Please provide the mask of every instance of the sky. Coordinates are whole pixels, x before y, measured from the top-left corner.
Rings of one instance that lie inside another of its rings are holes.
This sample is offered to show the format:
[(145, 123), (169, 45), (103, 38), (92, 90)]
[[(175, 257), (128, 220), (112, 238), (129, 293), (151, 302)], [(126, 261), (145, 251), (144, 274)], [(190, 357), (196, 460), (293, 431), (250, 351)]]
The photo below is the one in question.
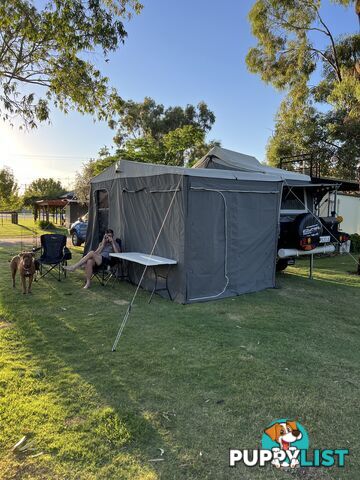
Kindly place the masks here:
[[(255, 156), (261, 161), (265, 160), (266, 144), (274, 129), (274, 119), (283, 95), (262, 82), (259, 76), (250, 73), (246, 67), (245, 58), (249, 48), (256, 45), (256, 40), (252, 35), (247, 16), (255, 0), (225, 0), (221, 2), (213, 0), (143, 0), (144, 8), (141, 14), (125, 24), (128, 35), (124, 45), (105, 64), (99, 55), (94, 59), (123, 98), (141, 101), (146, 95), (167, 106), (194, 104), (204, 100), (216, 116), (216, 123), (207, 138), (220, 140), (223, 147)], [(88, 159), (95, 158), (100, 147), (112, 145), (113, 133), (105, 123), (96, 122), (89, 116), (83, 116), (74, 112), (67, 115), (54, 109), (51, 118), (51, 124), (41, 125), (35, 130), (24, 132), (4, 124), (0, 125), (0, 168), (5, 165), (10, 166), (22, 188), (37, 177), (50, 177), (61, 180), (66, 187), (71, 188), (75, 174)], [(322, 15), (336, 34), (346, 31), (354, 31), (357, 27), (357, 21), (352, 8), (346, 9), (325, 3)]]

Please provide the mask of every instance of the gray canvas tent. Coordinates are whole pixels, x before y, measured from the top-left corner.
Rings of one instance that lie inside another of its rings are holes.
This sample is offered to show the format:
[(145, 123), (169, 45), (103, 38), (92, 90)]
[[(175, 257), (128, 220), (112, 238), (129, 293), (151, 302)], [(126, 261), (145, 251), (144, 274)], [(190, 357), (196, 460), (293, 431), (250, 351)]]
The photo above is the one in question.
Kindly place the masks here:
[[(260, 290), (274, 286), (277, 248), (280, 203), (283, 179), (278, 172), (258, 171), (235, 171), (229, 169), (195, 168), (186, 168), (157, 165), (121, 160), (92, 179), (86, 250), (96, 248), (105, 228), (112, 228), (116, 236), (122, 239), (123, 251), (150, 253), (172, 199), (173, 203), (153, 255), (177, 260), (177, 265), (171, 268), (169, 275), (169, 286), (173, 299), (181, 304), (222, 298)], [(136, 283), (140, 277), (143, 267), (131, 265), (130, 277)], [(151, 290), (154, 281), (149, 270), (142, 285)]]
[(261, 164), (255, 157), (215, 146), (201, 159), (195, 164), (193, 168), (203, 168), (227, 170), (249, 172), (276, 175), (290, 185), (294, 185), (298, 184), (311, 183), (311, 178), (307, 175)]

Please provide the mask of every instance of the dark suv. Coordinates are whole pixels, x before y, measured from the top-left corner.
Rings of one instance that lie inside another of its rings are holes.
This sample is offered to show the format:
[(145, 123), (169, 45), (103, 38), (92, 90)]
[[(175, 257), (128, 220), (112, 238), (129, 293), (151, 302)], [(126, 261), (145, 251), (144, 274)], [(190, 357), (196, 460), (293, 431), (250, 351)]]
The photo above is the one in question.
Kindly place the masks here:
[(88, 222), (88, 213), (86, 213), (70, 226), (69, 231), (69, 232), (71, 236), (72, 244), (75, 246), (81, 246), (81, 244), (85, 242), (87, 230)]

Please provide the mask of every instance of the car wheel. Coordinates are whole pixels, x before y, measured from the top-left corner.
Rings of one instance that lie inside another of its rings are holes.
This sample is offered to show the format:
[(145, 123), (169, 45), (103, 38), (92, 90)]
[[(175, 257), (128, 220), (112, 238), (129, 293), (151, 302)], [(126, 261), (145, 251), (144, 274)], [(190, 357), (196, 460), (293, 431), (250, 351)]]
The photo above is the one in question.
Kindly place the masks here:
[(276, 264), (276, 271), (278, 272), (283, 271), (287, 268), (288, 264), (288, 259), (283, 259), (279, 258)]
[(73, 233), (72, 234), (72, 238), (71, 236), (73, 246), (81, 246), (82, 243), (76, 232), (75, 232)]

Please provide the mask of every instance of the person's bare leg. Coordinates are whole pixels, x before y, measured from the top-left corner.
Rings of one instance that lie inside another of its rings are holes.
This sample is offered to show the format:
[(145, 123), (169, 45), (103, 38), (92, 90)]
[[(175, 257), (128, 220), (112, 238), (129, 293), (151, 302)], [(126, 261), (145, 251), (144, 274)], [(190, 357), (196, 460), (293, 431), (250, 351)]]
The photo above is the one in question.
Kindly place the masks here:
[(88, 260), (91, 259), (95, 261), (97, 264), (98, 258), (99, 256), (101, 260), (101, 255), (98, 254), (93, 251), (90, 251), (79, 261), (76, 263), (70, 266), (68, 266), (62, 267), (66, 270), (71, 272), (76, 270), (78, 268), (87, 263)]
[(86, 289), (90, 288), (91, 284), (91, 279), (93, 272), (93, 268), (95, 264), (95, 260), (91, 259), (88, 259), (85, 265), (85, 269), (86, 281), (85, 286), (82, 288)]
[(86, 289), (90, 288), (91, 284), (91, 280), (93, 273), (93, 269), (95, 265), (100, 266), (102, 262), (102, 256), (98, 254), (94, 254), (93, 258), (88, 259), (85, 265), (85, 269), (86, 281), (84, 288)]

